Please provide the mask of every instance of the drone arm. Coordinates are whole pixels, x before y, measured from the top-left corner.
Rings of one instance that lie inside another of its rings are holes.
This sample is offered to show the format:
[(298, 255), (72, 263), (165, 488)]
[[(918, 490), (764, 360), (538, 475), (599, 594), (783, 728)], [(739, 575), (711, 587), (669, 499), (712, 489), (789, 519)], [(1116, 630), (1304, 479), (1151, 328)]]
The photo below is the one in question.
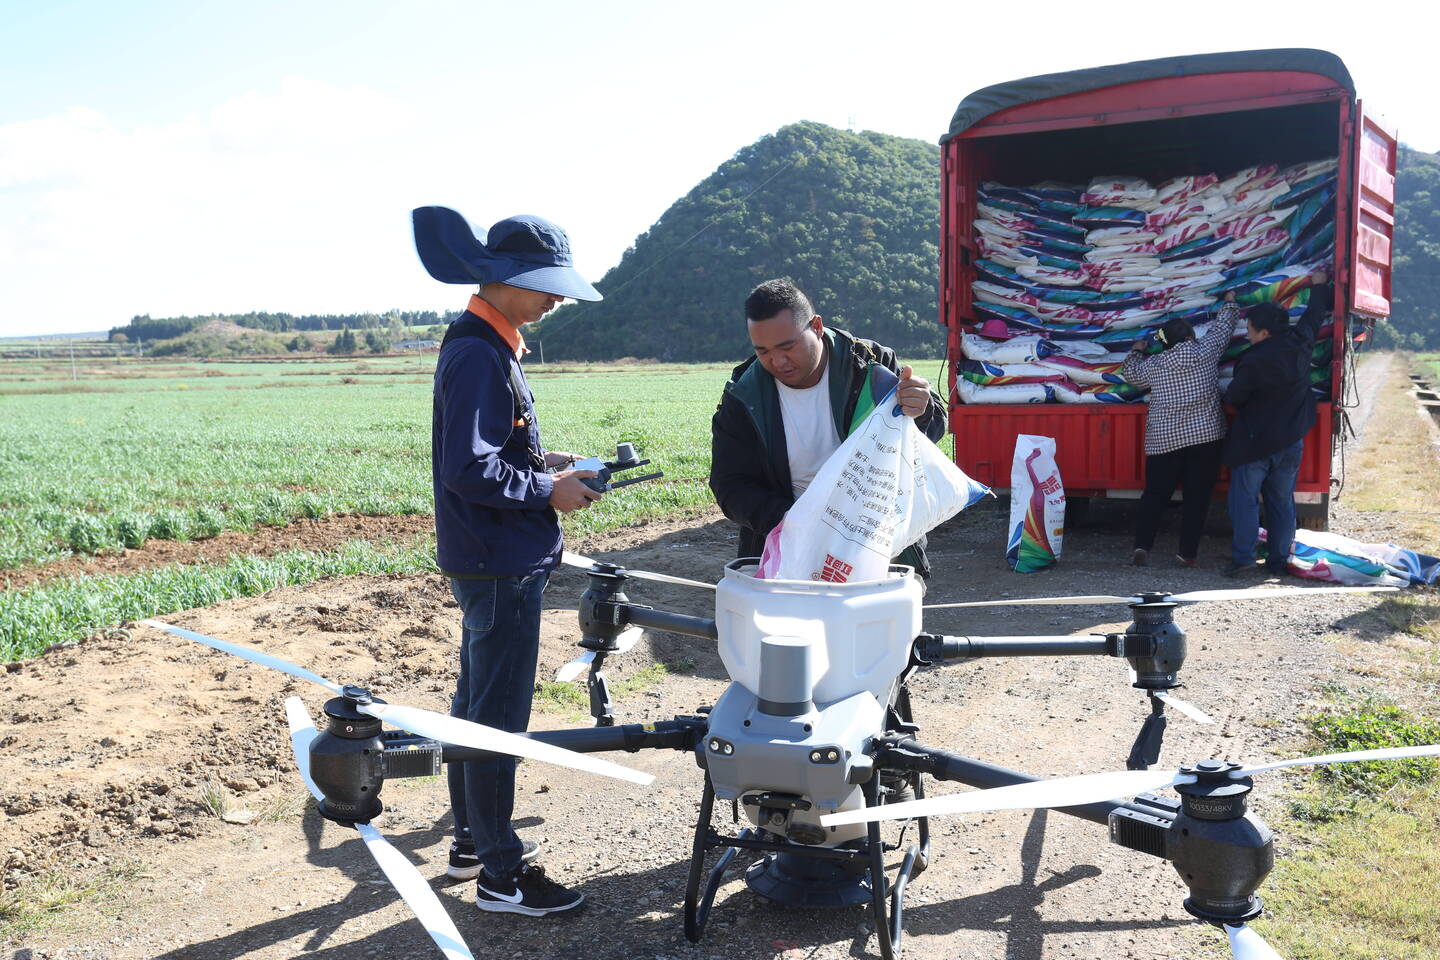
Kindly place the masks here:
[[(667, 749), (692, 752), (705, 734), (708, 724), (702, 717), (678, 717), (674, 720), (651, 723), (530, 732), (522, 736), (580, 753), (616, 751), (637, 752), (642, 749)], [(441, 747), (443, 762), (461, 762), (475, 760), (496, 755), (474, 748), (445, 744)]]
[[(882, 740), (875, 761), (876, 768), (911, 770), (920, 771), (938, 780), (957, 782), (983, 789), (1035, 782), (1045, 779), (1018, 771), (986, 763), (938, 748), (927, 746), (907, 737), (893, 737)], [(1164, 820), (1164, 810), (1137, 800), (1128, 802), (1108, 801), (1053, 808), (1059, 812), (1106, 825), (1112, 814), (1124, 811)]]
[(915, 653), (922, 662), (931, 663), (940, 661), (1006, 657), (1087, 655), (1116, 655), (1113, 638), (1102, 635), (1032, 636), (1008, 637), (965, 637), (921, 634), (916, 640)]
[(665, 631), (714, 640), (718, 638), (716, 620), (677, 614), (631, 604), (624, 604), (622, 613), (628, 624), (656, 630)]

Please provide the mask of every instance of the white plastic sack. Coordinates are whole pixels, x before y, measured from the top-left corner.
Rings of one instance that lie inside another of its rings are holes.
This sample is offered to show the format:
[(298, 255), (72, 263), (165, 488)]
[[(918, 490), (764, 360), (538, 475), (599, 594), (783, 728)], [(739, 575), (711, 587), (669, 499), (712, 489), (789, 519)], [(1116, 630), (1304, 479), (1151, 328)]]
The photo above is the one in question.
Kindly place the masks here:
[(1055, 442), (1053, 438), (1022, 434), (1017, 437), (1011, 477), (1010, 535), (1006, 553), (1007, 564), (1017, 572), (1033, 572), (1053, 566), (1061, 556), (1066, 498), (1055, 458)]
[(842, 582), (876, 580), (885, 577), (892, 558), (937, 525), (990, 493), (989, 488), (970, 479), (904, 415), (892, 391), (821, 467), (812, 482), (768, 536), (757, 575), (761, 578)]
[(1140, 241), (1135, 243), (1121, 244), (1112, 244), (1099, 246), (1087, 252), (1084, 256), (1085, 261), (1089, 263), (1107, 263), (1114, 260), (1139, 259), (1146, 258), (1155, 259), (1158, 251), (1154, 241)]
[(1156, 200), (1163, 205), (1172, 204), (1193, 196), (1203, 196), (1217, 186), (1218, 178), (1214, 173), (1201, 175), (1177, 177), (1159, 184), (1156, 188)]
[(1227, 197), (1231, 197), (1255, 181), (1263, 181), (1274, 175), (1278, 169), (1276, 164), (1263, 164), (1244, 169), (1220, 182), (1218, 186), (1219, 191)]
[(1108, 358), (1112, 353), (1104, 345), (1088, 340), (1066, 340), (1052, 342), (1053, 355), (1069, 357), (1085, 360), (1102, 360)]
[(1110, 227), (1091, 230), (1086, 233), (1086, 242), (1094, 246), (1127, 245), (1150, 242), (1156, 239), (1159, 235), (1158, 231), (1146, 229), (1141, 227)]
[(966, 358), (998, 364), (1021, 363), (1034, 363), (1055, 351), (1049, 342), (1037, 334), (1023, 335), (1004, 341), (991, 340), (968, 332), (961, 334), (961, 352)]
[(1150, 272), (1157, 276), (1168, 279), (1172, 278), (1207, 274), (1224, 271), (1227, 265), (1223, 258), (1217, 257), (1203, 257), (1190, 259), (1173, 261), (1161, 264)]
[(1089, 184), (1081, 198), (1086, 204), (1114, 206), (1133, 206), (1138, 203), (1155, 201), (1156, 191), (1146, 180), (1133, 177), (1097, 177)]
[(975, 384), (961, 377), (956, 379), (955, 385), (962, 402), (966, 404), (1028, 404), (1045, 403), (1055, 399), (1055, 394), (1049, 383), (1012, 384), (991, 386)]
[(1090, 277), (1119, 277), (1152, 275), (1162, 264), (1153, 254), (1142, 257), (1125, 257), (1092, 261), (1085, 264), (1083, 270)]

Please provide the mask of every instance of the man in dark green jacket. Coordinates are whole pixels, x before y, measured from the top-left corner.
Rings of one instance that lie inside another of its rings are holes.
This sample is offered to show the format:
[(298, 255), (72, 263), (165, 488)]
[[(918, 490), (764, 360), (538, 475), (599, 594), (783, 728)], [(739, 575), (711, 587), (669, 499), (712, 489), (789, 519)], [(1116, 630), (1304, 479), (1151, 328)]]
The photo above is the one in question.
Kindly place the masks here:
[[(812, 480), (822, 463), (893, 387), (903, 411), (931, 441), (945, 434), (945, 410), (939, 397), (908, 366), (901, 368), (890, 348), (825, 325), (804, 294), (789, 280), (775, 279), (755, 287), (745, 302), (747, 328), (756, 354), (734, 369), (712, 421), (712, 460), (709, 485), (725, 515), (740, 524), (739, 557), (760, 556), (766, 537)], [(923, 539), (896, 558), (929, 578)]]

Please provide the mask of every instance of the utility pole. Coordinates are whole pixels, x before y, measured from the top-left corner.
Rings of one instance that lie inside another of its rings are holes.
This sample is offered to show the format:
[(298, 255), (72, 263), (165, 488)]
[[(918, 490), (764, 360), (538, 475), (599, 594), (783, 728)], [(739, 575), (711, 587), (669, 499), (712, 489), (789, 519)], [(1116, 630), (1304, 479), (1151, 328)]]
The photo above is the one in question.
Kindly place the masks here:
[(74, 355), (74, 342), (72, 338), (69, 342), (70, 359), (72, 368), (72, 382), (76, 382), (78, 378), (76, 373), (76, 369)]

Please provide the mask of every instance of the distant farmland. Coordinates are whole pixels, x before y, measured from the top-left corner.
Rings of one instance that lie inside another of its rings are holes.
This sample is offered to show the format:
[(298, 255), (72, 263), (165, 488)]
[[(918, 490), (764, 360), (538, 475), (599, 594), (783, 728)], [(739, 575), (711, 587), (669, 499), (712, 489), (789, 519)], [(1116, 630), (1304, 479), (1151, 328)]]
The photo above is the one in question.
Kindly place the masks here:
[[(0, 572), (66, 556), (136, 546), (148, 538), (179, 539), (341, 513), (387, 514), (428, 513), (432, 508), (429, 455), (431, 356), (301, 361), (188, 363), (89, 359), (72, 378), (70, 363), (10, 361), (0, 365), (0, 394), (8, 414), (0, 424)], [(677, 367), (646, 364), (585, 367), (553, 364), (530, 367), (548, 447), (605, 456), (619, 439), (634, 441), (667, 477), (618, 493), (569, 523), (578, 535), (633, 518), (707, 501), (708, 422), (728, 370), (727, 365)]]

